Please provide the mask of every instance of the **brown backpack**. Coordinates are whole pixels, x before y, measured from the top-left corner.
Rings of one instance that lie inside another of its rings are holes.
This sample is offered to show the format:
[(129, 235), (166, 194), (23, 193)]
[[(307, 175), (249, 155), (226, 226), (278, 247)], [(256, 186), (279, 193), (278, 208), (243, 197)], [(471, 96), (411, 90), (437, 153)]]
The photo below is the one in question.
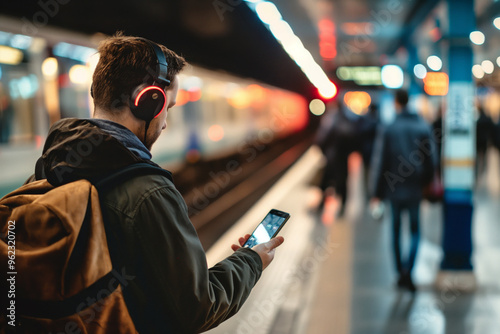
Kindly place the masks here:
[(0, 200), (0, 254), (2, 266), (0, 277), (2, 282), (0, 321), (0, 334), (13, 331), (24, 333), (137, 333), (125, 303), (122, 291), (133, 277), (112, 266), (97, 189), (101, 190), (116, 183), (139, 174), (169, 173), (165, 170), (140, 162), (128, 167), (99, 182), (95, 186), (87, 180), (79, 180), (55, 188), (45, 180), (36, 181), (20, 187)]

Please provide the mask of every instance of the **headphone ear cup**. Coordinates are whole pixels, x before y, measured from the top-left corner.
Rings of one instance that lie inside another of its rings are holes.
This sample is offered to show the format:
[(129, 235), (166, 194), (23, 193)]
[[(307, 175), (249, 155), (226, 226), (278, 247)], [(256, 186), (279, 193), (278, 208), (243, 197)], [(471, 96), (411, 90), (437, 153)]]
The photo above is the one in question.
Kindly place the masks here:
[(150, 121), (159, 115), (163, 109), (166, 103), (166, 96), (164, 91), (161, 87), (152, 85), (143, 84), (136, 87), (133, 92), (130, 103), (130, 108), (135, 117), (145, 121)]

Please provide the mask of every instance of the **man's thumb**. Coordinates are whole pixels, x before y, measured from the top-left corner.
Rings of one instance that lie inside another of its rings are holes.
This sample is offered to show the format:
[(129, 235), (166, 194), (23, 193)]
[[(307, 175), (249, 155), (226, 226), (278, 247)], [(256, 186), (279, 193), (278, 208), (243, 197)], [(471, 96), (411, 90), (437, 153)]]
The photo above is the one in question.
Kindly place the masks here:
[(284, 241), (284, 239), (281, 235), (270, 240), (267, 245), (270, 251), (276, 248), (281, 245)]

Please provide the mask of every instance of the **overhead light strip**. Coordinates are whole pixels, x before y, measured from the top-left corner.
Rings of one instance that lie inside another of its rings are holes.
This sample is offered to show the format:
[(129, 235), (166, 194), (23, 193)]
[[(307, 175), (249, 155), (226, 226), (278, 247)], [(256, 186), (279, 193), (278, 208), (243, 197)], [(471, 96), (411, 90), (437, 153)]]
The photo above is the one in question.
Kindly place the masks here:
[(255, 0), (245, 0), (248, 6), (252, 9), (271, 32), (291, 58), (295, 61), (310, 81), (318, 90), (321, 95), (326, 98), (331, 98), (335, 96), (337, 92), (337, 88), (330, 80), (321, 67), (317, 64), (309, 51), (304, 46), (299, 37), (296, 36), (288, 23), (283, 18), (275, 4), (269, 1)]

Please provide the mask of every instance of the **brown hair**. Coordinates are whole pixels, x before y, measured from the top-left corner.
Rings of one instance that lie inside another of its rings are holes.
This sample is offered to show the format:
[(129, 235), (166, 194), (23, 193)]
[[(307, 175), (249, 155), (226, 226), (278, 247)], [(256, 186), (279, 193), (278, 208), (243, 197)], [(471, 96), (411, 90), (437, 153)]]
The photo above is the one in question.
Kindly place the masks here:
[[(92, 91), (95, 105), (107, 111), (113, 112), (114, 109), (129, 105), (130, 97), (134, 88), (143, 83), (152, 83), (156, 66), (156, 56), (153, 49), (147, 43), (147, 42), (136, 37), (125, 36), (120, 32), (109, 38), (101, 42), (98, 48), (100, 58), (93, 75)], [(185, 59), (166, 47), (158, 44), (165, 55), (168, 66), (167, 79), (173, 81), (175, 77), (183, 68), (186, 64)]]

